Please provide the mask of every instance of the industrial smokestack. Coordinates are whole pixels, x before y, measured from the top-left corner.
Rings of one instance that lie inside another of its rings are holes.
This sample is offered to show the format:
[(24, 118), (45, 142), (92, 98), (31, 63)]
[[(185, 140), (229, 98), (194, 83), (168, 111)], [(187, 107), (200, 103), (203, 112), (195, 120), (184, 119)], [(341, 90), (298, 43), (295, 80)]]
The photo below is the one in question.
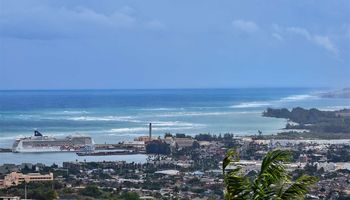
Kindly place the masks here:
[(152, 138), (152, 123), (150, 123), (149, 126), (149, 140), (153, 139)]

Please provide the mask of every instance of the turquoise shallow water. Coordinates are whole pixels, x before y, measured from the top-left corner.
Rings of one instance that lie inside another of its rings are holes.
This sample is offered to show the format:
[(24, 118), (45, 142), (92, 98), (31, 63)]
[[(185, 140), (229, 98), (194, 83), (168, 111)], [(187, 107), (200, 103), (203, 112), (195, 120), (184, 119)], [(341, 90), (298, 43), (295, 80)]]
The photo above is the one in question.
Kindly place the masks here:
[[(107, 142), (111, 143), (126, 140), (131, 140), (135, 137), (148, 134), (148, 123), (153, 122), (153, 135), (162, 135), (166, 132), (177, 133), (195, 134), (208, 132), (217, 134), (231, 132), (239, 135), (254, 134), (260, 129), (263, 133), (275, 133), (285, 125), (285, 120), (281, 119), (267, 118), (262, 117), (261, 113), (268, 107), (285, 107), (290, 108), (298, 106), (309, 108), (313, 107), (323, 109), (338, 109), (350, 107), (349, 99), (335, 99), (319, 98), (317, 93), (323, 89), (298, 88), (259, 88), (255, 89), (218, 89), (178, 90), (82, 90), (48, 91), (0, 91), (0, 147), (10, 147), (15, 137), (30, 136), (35, 128), (46, 134), (60, 137), (76, 133), (90, 135), (98, 143)], [(34, 159), (32, 155), (6, 156), (2, 162), (17, 162), (22, 158), (27, 161)], [(62, 155), (62, 160), (71, 158), (70, 156)]]

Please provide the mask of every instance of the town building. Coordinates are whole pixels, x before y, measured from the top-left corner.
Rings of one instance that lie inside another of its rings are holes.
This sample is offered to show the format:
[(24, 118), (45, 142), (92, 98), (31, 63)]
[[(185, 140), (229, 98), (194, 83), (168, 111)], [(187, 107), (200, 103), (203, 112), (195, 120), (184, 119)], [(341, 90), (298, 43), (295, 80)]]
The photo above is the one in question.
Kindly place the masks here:
[(193, 146), (193, 143), (195, 141), (191, 138), (175, 138), (174, 141), (176, 147), (181, 149), (184, 148), (189, 148)]
[(24, 182), (28, 182), (26, 183), (33, 182), (38, 182), (49, 181), (53, 181), (53, 173), (51, 173), (43, 175), (39, 173), (34, 173), (24, 174), (15, 172), (11, 172), (11, 173), (5, 176), (3, 181), (2, 182), (2, 187), (5, 187), (16, 186)]

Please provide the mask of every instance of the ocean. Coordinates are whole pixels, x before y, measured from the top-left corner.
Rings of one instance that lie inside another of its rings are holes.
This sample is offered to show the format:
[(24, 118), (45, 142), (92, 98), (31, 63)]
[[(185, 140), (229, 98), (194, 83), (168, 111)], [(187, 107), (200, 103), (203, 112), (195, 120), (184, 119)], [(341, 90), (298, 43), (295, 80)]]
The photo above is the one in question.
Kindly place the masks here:
[[(16, 137), (31, 136), (35, 128), (46, 135), (61, 137), (79, 133), (91, 136), (96, 143), (115, 143), (148, 134), (148, 124), (153, 123), (153, 136), (162, 136), (166, 133), (185, 133), (191, 135), (202, 133), (220, 134), (231, 133), (238, 135), (246, 135), (255, 134), (260, 130), (265, 134), (270, 134), (278, 132), (285, 126), (286, 120), (282, 119), (268, 118), (260, 116), (267, 107), (284, 107), (291, 108), (295, 107), (316, 108), (327, 110), (341, 109), (350, 107), (349, 99), (322, 98), (317, 94), (327, 89), (311, 88), (243, 88), (241, 89), (179, 89), (145, 90), (61, 90), (19, 91), (0, 91), (0, 147), (10, 148)], [(36, 156), (6, 154), (0, 163), (29, 161)], [(70, 154), (65, 154), (60, 161), (65, 159), (72, 160), (78, 159)], [(137, 156), (136, 161), (141, 160)]]

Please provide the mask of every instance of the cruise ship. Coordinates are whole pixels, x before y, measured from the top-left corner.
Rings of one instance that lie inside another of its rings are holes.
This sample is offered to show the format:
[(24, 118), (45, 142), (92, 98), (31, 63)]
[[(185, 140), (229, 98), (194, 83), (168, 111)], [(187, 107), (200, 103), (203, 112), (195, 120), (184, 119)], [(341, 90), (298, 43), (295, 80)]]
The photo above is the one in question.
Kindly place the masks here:
[(35, 130), (34, 132), (34, 136), (16, 139), (12, 147), (12, 152), (24, 153), (47, 152), (72, 152), (93, 151), (95, 148), (94, 142), (91, 137), (78, 135), (65, 137), (66, 138), (58, 138), (47, 136), (42, 135), (39, 131)]

